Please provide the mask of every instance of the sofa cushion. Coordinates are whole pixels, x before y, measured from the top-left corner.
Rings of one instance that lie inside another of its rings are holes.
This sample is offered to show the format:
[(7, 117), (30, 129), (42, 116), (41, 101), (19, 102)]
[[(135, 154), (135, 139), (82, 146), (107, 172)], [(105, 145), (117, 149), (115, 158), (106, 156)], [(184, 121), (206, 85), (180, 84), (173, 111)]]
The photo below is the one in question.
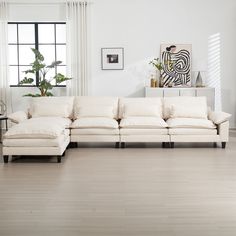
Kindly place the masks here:
[(87, 96), (79, 96), (75, 98), (74, 113), (74, 118), (77, 119), (82, 117), (80, 114), (80, 112), (81, 108), (96, 107), (112, 107), (112, 112), (113, 114), (112, 118), (118, 118), (118, 98), (116, 97), (105, 97)]
[(68, 117), (72, 118), (73, 114), (73, 107), (74, 97), (38, 97), (36, 98), (32, 98), (29, 112), (32, 117), (56, 116), (60, 117), (64, 117), (68, 118)]
[(32, 118), (24, 121), (23, 123), (27, 122), (28, 123), (34, 124), (35, 126), (40, 125), (46, 123), (51, 124), (55, 124), (63, 128), (69, 128), (72, 122), (71, 119), (67, 118), (59, 117), (35, 117), (37, 118)]
[(42, 139), (36, 138), (28, 138), (10, 139), (4, 139), (3, 141), (3, 145), (6, 147), (58, 147), (62, 146), (66, 139), (68, 138), (69, 134), (69, 133), (65, 134), (61, 134), (60, 136), (53, 139), (41, 138)]
[(222, 111), (216, 112), (210, 111), (209, 114), (209, 118), (212, 122), (213, 120), (213, 123), (218, 124), (220, 124), (224, 122), (229, 120), (231, 116), (231, 114), (224, 112), (220, 112)]
[(169, 134), (172, 135), (217, 135), (217, 129), (209, 129), (203, 128), (205, 129), (199, 128), (169, 128), (171, 129), (167, 129), (169, 130)]
[[(121, 119), (130, 116), (153, 116), (162, 117), (162, 98), (158, 98), (156, 97), (154, 98), (147, 97), (143, 98), (120, 98), (119, 103), (119, 118)], [(153, 111), (150, 110), (152, 109)], [(132, 107), (133, 105), (133, 109)], [(127, 110), (128, 108), (128, 112)]]
[(120, 130), (120, 134), (123, 135), (167, 135), (168, 133), (168, 129), (158, 128), (151, 128), (147, 129), (143, 128), (142, 129), (138, 128), (137, 129), (133, 128), (121, 128)]
[(178, 104), (173, 104), (171, 108), (171, 117), (174, 118), (198, 118), (207, 119), (207, 111), (205, 106), (186, 106), (181, 104), (177, 105)]
[(88, 107), (82, 106), (84, 107), (79, 107), (79, 116), (80, 118), (85, 117), (102, 117), (113, 118), (114, 116), (113, 111), (113, 107), (111, 106), (86, 106)]
[(37, 138), (38, 139), (46, 138), (50, 139), (51, 138), (53, 139), (58, 137), (65, 132), (65, 128), (61, 126), (54, 123), (44, 122), (40, 122), (36, 123), (32, 122), (23, 122), (21, 123), (16, 125), (12, 127), (5, 133), (4, 137), (8, 139), (28, 138), (31, 139)]
[(161, 118), (155, 117), (129, 117), (121, 120), (120, 127), (125, 128), (166, 128), (167, 126), (166, 122)]
[(82, 129), (76, 128), (78, 129), (74, 128), (76, 129), (71, 129), (71, 135), (119, 135), (119, 129), (115, 129), (101, 128), (80, 128)]
[(28, 114), (26, 112), (22, 111), (18, 111), (7, 115), (8, 119), (14, 123), (19, 123), (28, 119)]
[(118, 127), (118, 123), (115, 119), (100, 117), (91, 117), (87, 118), (80, 118), (76, 120), (72, 123), (71, 128), (102, 128), (113, 129), (117, 129)]
[(159, 106), (156, 106), (151, 104), (147, 105), (145, 104), (141, 104), (133, 103), (135, 104), (129, 103), (128, 104), (124, 104), (123, 117), (125, 118), (134, 116), (136, 117), (140, 116), (145, 117), (143, 116), (154, 117), (162, 117), (162, 114)]
[(211, 129), (215, 129), (216, 127), (213, 123), (212, 121), (206, 119), (202, 119), (186, 118), (171, 118), (166, 121), (166, 122), (169, 128), (202, 128)]
[[(189, 116), (193, 110), (192, 108), (195, 108), (202, 112), (202, 117), (208, 118), (207, 117), (207, 104), (206, 97), (190, 97), (180, 96), (178, 97), (165, 97), (163, 100), (163, 106), (164, 112), (163, 110), (164, 119), (167, 119), (171, 117), (172, 107), (175, 106), (178, 108), (179, 105), (179, 107), (183, 107), (186, 109), (186, 113), (188, 113), (183, 115), (187, 116), (186, 115), (189, 117)], [(181, 113), (184, 112), (181, 108)]]

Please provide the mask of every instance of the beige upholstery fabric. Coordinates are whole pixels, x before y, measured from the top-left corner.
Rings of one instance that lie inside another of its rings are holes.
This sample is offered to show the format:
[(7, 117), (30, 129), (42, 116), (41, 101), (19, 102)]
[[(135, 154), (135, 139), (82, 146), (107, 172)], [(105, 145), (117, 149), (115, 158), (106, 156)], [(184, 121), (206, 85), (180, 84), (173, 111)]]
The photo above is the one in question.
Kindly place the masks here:
[(118, 123), (115, 119), (99, 117), (93, 117), (95, 118), (88, 117), (90, 118), (80, 118), (76, 120), (72, 123), (71, 128), (101, 128), (114, 129), (118, 129)]
[(110, 129), (104, 128), (106, 129), (98, 128), (84, 128), (82, 129), (76, 128), (72, 129), (71, 130), (71, 135), (119, 135), (119, 129)]
[(136, 135), (167, 135), (168, 133), (168, 129), (165, 128), (161, 129), (138, 129), (130, 128), (132, 129), (126, 128), (121, 128), (120, 130), (120, 134), (123, 135), (133, 135), (131, 134)]
[(192, 128), (171, 128), (167, 130), (170, 135), (217, 135), (217, 129), (202, 129), (194, 128), (196, 129)]

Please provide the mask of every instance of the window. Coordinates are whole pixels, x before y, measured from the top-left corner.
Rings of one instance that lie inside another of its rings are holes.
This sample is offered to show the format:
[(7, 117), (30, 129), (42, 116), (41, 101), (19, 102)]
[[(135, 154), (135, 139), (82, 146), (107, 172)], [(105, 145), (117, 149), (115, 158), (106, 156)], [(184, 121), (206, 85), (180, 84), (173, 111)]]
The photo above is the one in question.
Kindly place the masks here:
[[(66, 74), (66, 24), (61, 22), (44, 22), (40, 23), (24, 22), (8, 22), (8, 34), (9, 56), (9, 77), (11, 86), (18, 86), (19, 82), (25, 77), (23, 71), (30, 69), (30, 65), (34, 60), (34, 55), (31, 48), (35, 48), (41, 52), (45, 59), (45, 64), (48, 65), (57, 60), (62, 61), (62, 63), (48, 73), (48, 77), (53, 77), (57, 73)], [(35, 86), (38, 82), (38, 75), (36, 75), (35, 82)]]

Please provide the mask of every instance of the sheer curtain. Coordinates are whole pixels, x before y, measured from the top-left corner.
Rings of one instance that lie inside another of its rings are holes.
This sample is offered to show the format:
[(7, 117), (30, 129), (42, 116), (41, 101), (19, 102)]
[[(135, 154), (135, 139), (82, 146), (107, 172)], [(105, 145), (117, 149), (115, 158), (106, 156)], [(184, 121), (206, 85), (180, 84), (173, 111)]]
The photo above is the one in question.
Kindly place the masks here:
[(68, 0), (66, 4), (67, 22), (67, 60), (68, 76), (74, 78), (67, 83), (67, 95), (73, 96), (80, 95), (78, 96), (88, 95), (89, 74), (88, 57), (88, 31), (89, 25), (88, 21), (89, 9), (89, 2), (85, 1)]
[(0, 0), (0, 100), (1, 100), (6, 104), (7, 108), (7, 113), (11, 113), (11, 102), (10, 89), (8, 81), (8, 32), (7, 28), (8, 14), (8, 6), (7, 1), (2, 1)]

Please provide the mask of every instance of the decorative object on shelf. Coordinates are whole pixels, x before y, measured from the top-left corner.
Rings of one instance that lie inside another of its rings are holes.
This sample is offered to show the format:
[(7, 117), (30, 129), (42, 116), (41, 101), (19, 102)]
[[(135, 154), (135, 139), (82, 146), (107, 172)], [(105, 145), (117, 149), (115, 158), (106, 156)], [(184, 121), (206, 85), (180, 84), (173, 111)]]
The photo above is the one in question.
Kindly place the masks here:
[(50, 78), (46, 78), (47, 73), (52, 69), (53, 69), (58, 65), (62, 63), (62, 61), (55, 61), (51, 63), (52, 64), (47, 66), (44, 62), (44, 57), (37, 49), (31, 48), (35, 56), (35, 60), (34, 62), (29, 65), (31, 65), (31, 69), (24, 71), (25, 75), (24, 79), (19, 82), (19, 85), (33, 84), (34, 82), (33, 75), (37, 75), (38, 73), (39, 79), (39, 83), (35, 85), (40, 91), (40, 93), (33, 94), (29, 93), (23, 96), (37, 97), (44, 96), (53, 96), (52, 92), (50, 90), (54, 89), (53, 88), (53, 81), (55, 85), (56, 84), (60, 84), (68, 80), (73, 79), (67, 77), (60, 73), (56, 73), (54, 77)]
[(151, 75), (150, 86), (150, 87), (155, 88), (153, 87), (157, 87), (157, 81), (154, 76), (155, 75)]
[(171, 84), (171, 87), (191, 87), (191, 56), (192, 52), (191, 48), (192, 48), (190, 44), (162, 44), (161, 47), (161, 60), (163, 67), (162, 71), (161, 72), (161, 76), (162, 82), (164, 87), (169, 87), (169, 84)]
[(116, 48), (102, 48), (101, 51), (101, 66), (102, 70), (123, 70), (124, 68), (124, 48), (120, 48), (118, 47)]
[(198, 87), (204, 87), (203, 82), (203, 81), (200, 71), (199, 71), (196, 79), (195, 86)]
[(159, 58), (154, 58), (153, 60), (148, 63), (151, 64), (156, 70), (156, 86), (154, 87), (162, 87), (161, 84), (162, 86), (161, 79), (161, 71), (163, 68), (162, 64)]
[(6, 105), (1, 99), (0, 101), (0, 116), (4, 115), (6, 111)]

